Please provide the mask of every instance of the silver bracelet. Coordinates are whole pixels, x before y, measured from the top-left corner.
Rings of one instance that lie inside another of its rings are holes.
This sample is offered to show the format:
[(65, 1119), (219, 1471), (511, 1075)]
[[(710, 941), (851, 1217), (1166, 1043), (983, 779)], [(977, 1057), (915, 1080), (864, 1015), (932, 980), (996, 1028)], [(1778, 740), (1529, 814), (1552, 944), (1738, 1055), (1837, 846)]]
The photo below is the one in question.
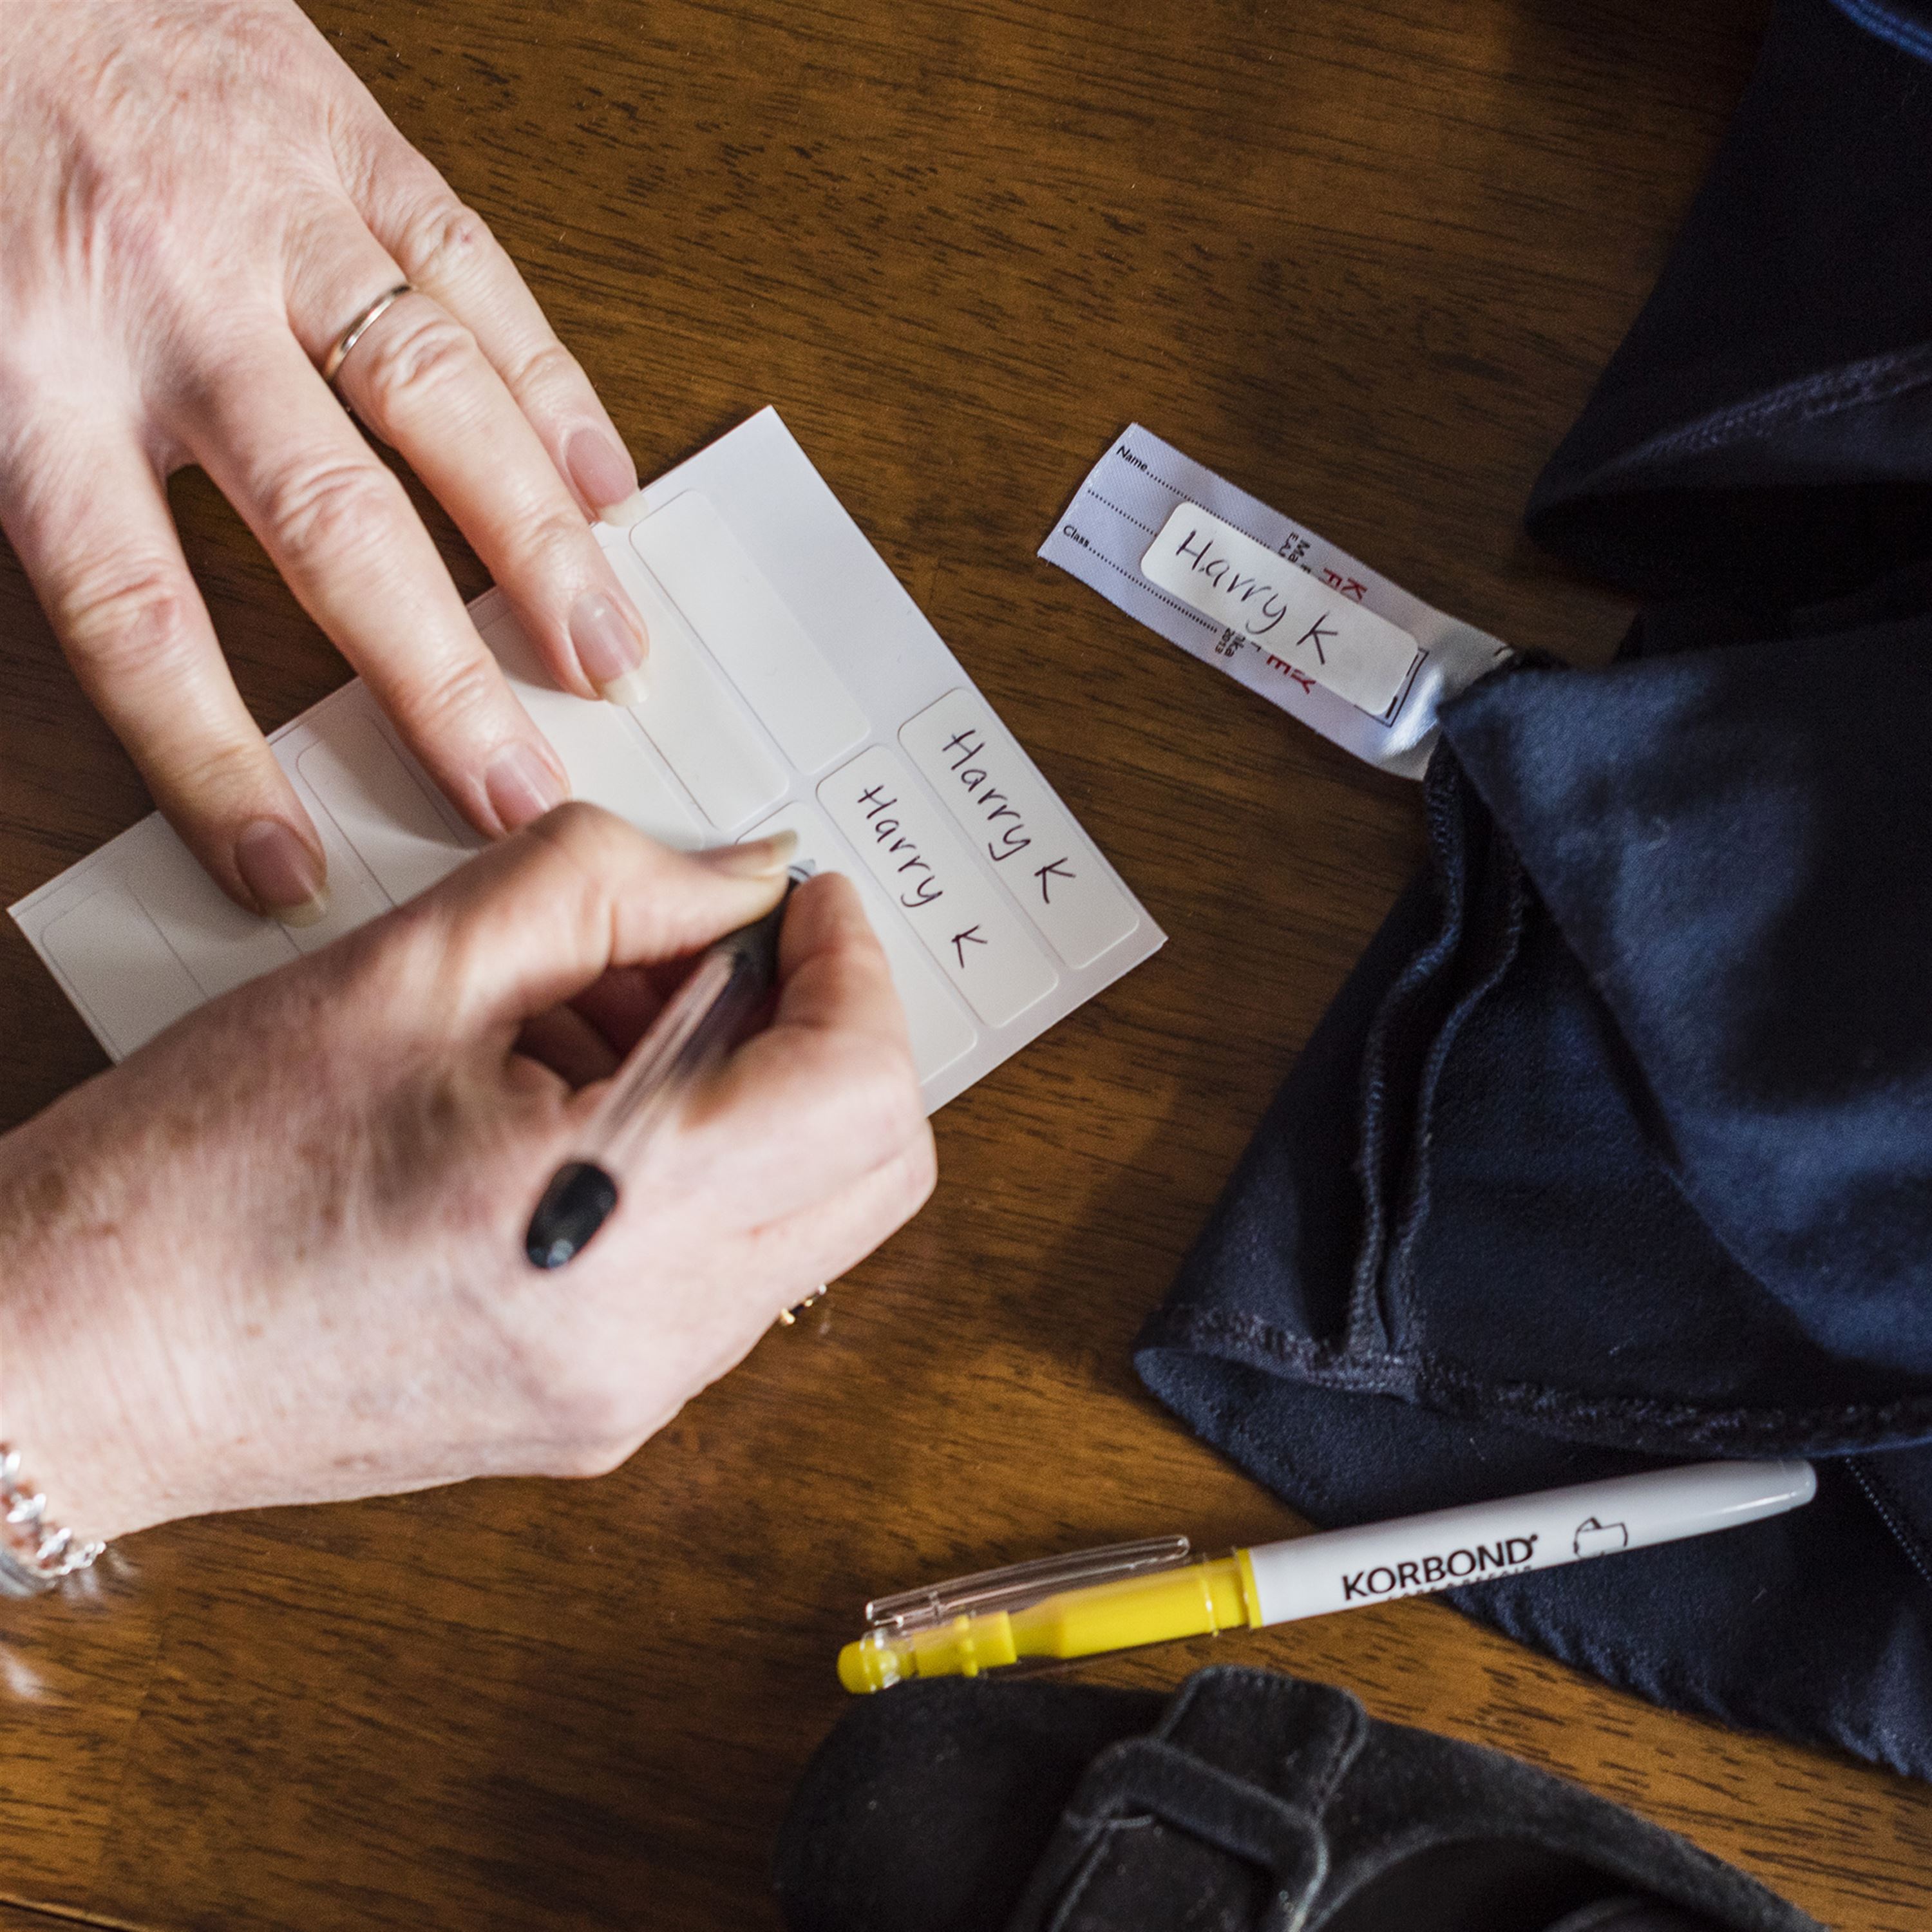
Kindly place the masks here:
[(103, 1540), (76, 1541), (70, 1529), (50, 1525), (46, 1521), (46, 1498), (22, 1478), (20, 1453), (9, 1444), (0, 1442), (0, 1595), (26, 1596), (52, 1592), (63, 1579), (92, 1566), (106, 1546)]

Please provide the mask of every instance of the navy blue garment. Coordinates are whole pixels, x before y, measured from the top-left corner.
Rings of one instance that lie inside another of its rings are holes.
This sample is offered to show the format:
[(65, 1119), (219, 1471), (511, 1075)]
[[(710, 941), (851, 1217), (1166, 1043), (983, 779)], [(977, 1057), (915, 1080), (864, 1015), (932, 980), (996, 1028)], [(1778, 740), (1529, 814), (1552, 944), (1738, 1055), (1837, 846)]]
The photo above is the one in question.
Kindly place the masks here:
[(1646, 597), (1722, 592), (1752, 611), (1779, 610), (1860, 586), (1898, 562), (1925, 556), (1932, 507), (1932, 194), (1927, 145), (1932, 106), (1932, 3), (1784, 0), (1775, 11), (1755, 74), (1661, 280), (1532, 494), (1527, 520), (1532, 536), (1588, 568)]
[(1849, 1750), (1932, 1778), (1932, 19), (1906, 7), (1789, 0), (1664, 279), (1532, 500), (1534, 534), (1658, 602), (1604, 671), (1525, 662), (1483, 680), (1449, 708), (1425, 789), (1432, 861), (1379, 933), (1296, 1065), (1136, 1358), (1147, 1385), (1192, 1425), (1319, 1523), (1349, 1522), (1691, 1459), (1800, 1454), (1820, 1460), (1820, 1496), (1808, 1509), (1749, 1528), (1456, 1594), (1462, 1606), (1520, 1639), (1662, 1702)]

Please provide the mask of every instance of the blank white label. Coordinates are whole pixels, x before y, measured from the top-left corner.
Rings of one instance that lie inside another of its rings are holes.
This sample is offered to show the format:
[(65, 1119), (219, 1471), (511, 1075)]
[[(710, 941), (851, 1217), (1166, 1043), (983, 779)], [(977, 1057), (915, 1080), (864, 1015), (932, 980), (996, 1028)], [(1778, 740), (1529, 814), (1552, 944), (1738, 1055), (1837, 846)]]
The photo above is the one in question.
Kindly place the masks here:
[(779, 800), (790, 788), (791, 778), (737, 701), (675, 605), (650, 577), (620, 549), (608, 552), (646, 620), (651, 640), (646, 697), (630, 713), (714, 827), (734, 834)]
[(1372, 716), (1382, 717), (1399, 697), (1418, 658), (1418, 643), (1412, 634), (1286, 560), (1214, 513), (1185, 500), (1176, 506), (1139, 562), (1142, 576), (1245, 640), (1252, 642), (1285, 670), (1299, 671)]
[(881, 945), (906, 1015), (916, 1068), (922, 1084), (956, 1063), (975, 1044), (976, 1031), (900, 914), (849, 853), (818, 812), (802, 801), (788, 806), (747, 836), (763, 837), (788, 830), (796, 833), (800, 842), (792, 862), (812, 872), (836, 872), (851, 878)]
[(699, 637), (731, 678), (779, 746), (802, 772), (816, 772), (862, 740), (868, 730), (866, 717), (796, 618), (706, 496), (693, 490), (682, 494), (633, 529), (630, 542)]
[(293, 960), (298, 955), (286, 931), (277, 922), (242, 909), (224, 894), (177, 838), (153, 837), (127, 877), (127, 882), (171, 948), (199, 984), (205, 997), (214, 998)]
[(316, 740), (297, 754), (297, 768), (391, 900), (401, 904), (440, 880), (470, 856), (378, 725), (357, 707), (344, 704), (335, 706), (317, 728)]
[(1005, 886), (1070, 967), (1083, 967), (1131, 933), (1139, 922), (1137, 909), (1108, 872), (1070, 813), (1028, 765), (1010, 732), (978, 694), (964, 687), (950, 694), (901, 728), (902, 744)]
[[(316, 924), (286, 928), (291, 942), (303, 952), (315, 952), (390, 909), (392, 902), (353, 850), (299, 767), (299, 752), (293, 750), (289, 740), (281, 739), (271, 746), (298, 791), (310, 806), (310, 818), (325, 850), (329, 902), (327, 913)], [(316, 723), (318, 729), (326, 727), (327, 714)]]
[(124, 1057), (203, 1002), (204, 994), (125, 884), (118, 881), (52, 922), (41, 938), (46, 952), (70, 984), (116, 1058)]
[(704, 843), (704, 830), (688, 802), (662, 771), (628, 716), (607, 703), (578, 698), (555, 688), (513, 616), (506, 611), (485, 626), (482, 634), (504, 669), (516, 696), (565, 765), (574, 796), (608, 809), (659, 842), (686, 850)]
[(945, 974), (986, 1025), (1004, 1025), (1052, 992), (1058, 978), (1018, 915), (903, 763), (886, 747), (874, 746), (818, 785), (818, 800)]

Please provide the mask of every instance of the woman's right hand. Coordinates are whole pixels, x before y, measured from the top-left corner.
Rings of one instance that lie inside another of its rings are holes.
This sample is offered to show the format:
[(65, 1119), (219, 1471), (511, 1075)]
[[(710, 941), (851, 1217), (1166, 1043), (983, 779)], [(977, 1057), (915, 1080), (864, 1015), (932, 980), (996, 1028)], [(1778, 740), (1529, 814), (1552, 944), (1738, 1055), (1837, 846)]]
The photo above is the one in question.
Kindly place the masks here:
[(592, 1474), (612, 1468), (754, 1344), (780, 1310), (851, 1266), (918, 1209), (932, 1186), (934, 1162), (897, 997), (854, 890), (836, 876), (801, 886), (786, 910), (775, 1013), (648, 1146), (598, 1239), (561, 1274), (538, 1272), (523, 1256), (524, 1227), (549, 1176), (568, 1154), (619, 1056), (655, 1010), (663, 968), (769, 910), (783, 887), (783, 852), (766, 844), (681, 856), (592, 807), (559, 810), (351, 938), (210, 1004), (0, 1142), (0, 1412), (53, 1517), (89, 1538), (207, 1511), (400, 1491), (493, 1473)]

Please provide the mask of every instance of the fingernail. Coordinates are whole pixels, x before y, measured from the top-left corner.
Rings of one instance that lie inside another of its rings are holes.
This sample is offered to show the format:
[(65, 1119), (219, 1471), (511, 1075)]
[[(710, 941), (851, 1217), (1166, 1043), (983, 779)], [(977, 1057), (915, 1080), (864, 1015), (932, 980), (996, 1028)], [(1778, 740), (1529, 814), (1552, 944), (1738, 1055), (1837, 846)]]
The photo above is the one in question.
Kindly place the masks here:
[(263, 913), (289, 926), (314, 926), (327, 915), (329, 902), (323, 866), (314, 852), (290, 826), (279, 820), (260, 819), (245, 826), (235, 842), (235, 863), (244, 883)]
[(782, 872), (798, 847), (797, 832), (785, 830), (765, 838), (743, 843), (711, 848), (695, 855), (700, 862), (716, 871), (731, 876), (752, 878), (769, 878)]
[(566, 460), (571, 478), (581, 496), (602, 515), (607, 506), (620, 506), (638, 493), (637, 471), (627, 452), (613, 436), (602, 428), (587, 425), (576, 429), (566, 443)]
[(621, 501), (601, 507), (598, 512), (598, 520), (609, 526), (621, 529), (631, 527), (643, 521), (649, 512), (644, 491), (639, 488)]
[(643, 702), (648, 682), (644, 668), (646, 646), (638, 624), (629, 620), (614, 598), (602, 591), (591, 590), (581, 594), (572, 608), (568, 624), (572, 642), (585, 675), (605, 700), (624, 707)]
[(484, 784), (489, 800), (506, 831), (515, 831), (565, 802), (568, 788), (536, 750), (526, 744), (512, 743), (500, 752), (488, 769)]

